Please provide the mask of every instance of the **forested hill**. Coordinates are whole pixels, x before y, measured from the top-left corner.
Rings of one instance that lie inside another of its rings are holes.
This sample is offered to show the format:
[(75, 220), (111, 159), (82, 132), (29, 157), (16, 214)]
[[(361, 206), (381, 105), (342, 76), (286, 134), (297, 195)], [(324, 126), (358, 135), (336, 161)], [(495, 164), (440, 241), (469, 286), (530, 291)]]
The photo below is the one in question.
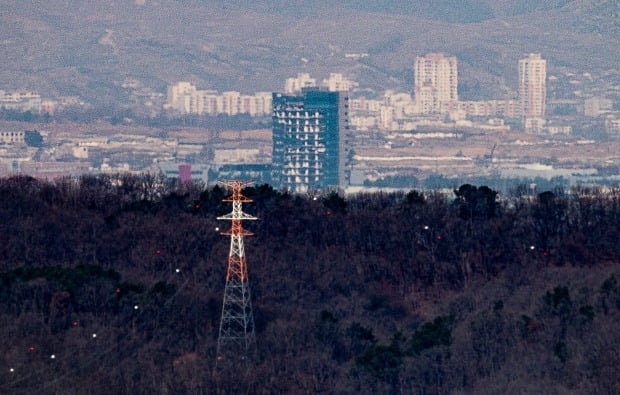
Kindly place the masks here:
[(256, 325), (257, 357), (246, 371), (242, 366), (232, 374), (213, 374), (229, 241), (218, 233), (216, 217), (230, 211), (223, 188), (178, 188), (151, 177), (99, 176), (49, 183), (24, 177), (0, 179), (0, 394), (41, 394), (392, 393), (396, 394), (501, 393), (620, 393), (617, 369), (620, 364), (620, 192), (583, 189), (569, 193), (558, 191), (523, 197), (503, 197), (488, 188), (464, 185), (452, 196), (423, 192), (362, 194), (341, 198), (336, 193), (314, 198), (281, 193), (265, 185), (245, 189), (244, 193), (255, 201), (244, 208), (261, 219), (247, 225), (256, 235), (245, 242)]

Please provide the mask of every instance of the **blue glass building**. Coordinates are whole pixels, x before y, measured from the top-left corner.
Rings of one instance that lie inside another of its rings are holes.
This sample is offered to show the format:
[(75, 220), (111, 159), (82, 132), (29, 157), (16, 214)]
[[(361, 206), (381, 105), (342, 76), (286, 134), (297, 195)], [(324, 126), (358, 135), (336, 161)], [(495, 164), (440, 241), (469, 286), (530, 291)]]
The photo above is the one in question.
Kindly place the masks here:
[(273, 170), (272, 179), (275, 186), (297, 192), (304, 192), (340, 188), (348, 184), (347, 157), (347, 144), (346, 137), (349, 131), (348, 110), (348, 95), (343, 92), (331, 92), (312, 88), (303, 90), (299, 96), (286, 95), (279, 93), (273, 93)]

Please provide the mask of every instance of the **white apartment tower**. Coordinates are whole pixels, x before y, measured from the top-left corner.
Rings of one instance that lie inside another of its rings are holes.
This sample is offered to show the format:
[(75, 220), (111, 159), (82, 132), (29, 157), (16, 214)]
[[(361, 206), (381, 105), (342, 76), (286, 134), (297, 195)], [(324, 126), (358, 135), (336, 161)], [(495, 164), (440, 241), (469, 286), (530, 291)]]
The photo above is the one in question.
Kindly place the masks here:
[(414, 89), (415, 99), (421, 113), (436, 113), (440, 112), (442, 103), (454, 102), (458, 101), (458, 95), (457, 91), (458, 83), (457, 58), (453, 56), (449, 57), (439, 53), (431, 53), (424, 56), (416, 57), (414, 67)]
[(531, 53), (528, 57), (519, 60), (519, 96), (522, 115), (527, 118), (544, 118), (545, 114), (546, 100), (546, 60), (542, 59), (540, 54), (536, 53)]

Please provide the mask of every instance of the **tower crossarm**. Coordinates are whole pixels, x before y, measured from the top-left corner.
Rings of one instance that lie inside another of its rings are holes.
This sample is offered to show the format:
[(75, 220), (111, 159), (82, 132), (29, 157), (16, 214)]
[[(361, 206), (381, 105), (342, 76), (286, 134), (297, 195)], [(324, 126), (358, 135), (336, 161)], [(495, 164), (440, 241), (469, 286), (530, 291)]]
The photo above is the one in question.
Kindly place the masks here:
[(218, 217), (217, 216), (217, 220), (257, 220), (258, 218), (243, 212), (237, 213), (232, 213), (231, 211), (231, 213)]

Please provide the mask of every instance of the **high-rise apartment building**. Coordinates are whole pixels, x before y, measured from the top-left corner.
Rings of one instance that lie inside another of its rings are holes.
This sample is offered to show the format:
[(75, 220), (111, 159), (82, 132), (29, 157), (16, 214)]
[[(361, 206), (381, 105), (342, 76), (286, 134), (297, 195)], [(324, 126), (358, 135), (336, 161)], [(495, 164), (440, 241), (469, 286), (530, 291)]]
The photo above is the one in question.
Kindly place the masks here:
[(346, 167), (347, 154), (346, 137), (349, 129), (348, 114), (348, 96), (346, 92), (332, 92), (315, 89), (303, 89), (300, 95), (273, 94), (273, 177), (275, 186), (298, 192), (306, 192), (316, 189), (334, 188), (344, 186), (347, 178)]
[(542, 59), (540, 54), (532, 53), (527, 58), (519, 59), (519, 96), (522, 115), (527, 118), (531, 118), (535, 117), (542, 118), (545, 116), (546, 99), (546, 60)]
[(436, 113), (440, 112), (443, 104), (458, 100), (458, 82), (457, 59), (453, 56), (449, 57), (439, 53), (431, 53), (424, 56), (416, 57), (414, 67), (414, 93), (416, 102), (421, 113)]

